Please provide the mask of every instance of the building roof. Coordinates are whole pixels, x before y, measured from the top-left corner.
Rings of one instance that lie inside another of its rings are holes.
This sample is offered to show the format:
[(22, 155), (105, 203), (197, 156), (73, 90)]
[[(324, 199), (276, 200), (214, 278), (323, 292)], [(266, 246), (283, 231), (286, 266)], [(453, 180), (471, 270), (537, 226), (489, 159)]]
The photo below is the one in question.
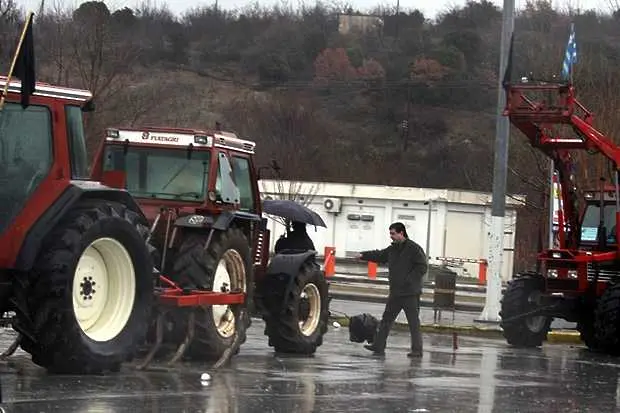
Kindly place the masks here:
[[(407, 201), (423, 201), (434, 200), (455, 203), (481, 205), (490, 205), (492, 201), (491, 193), (464, 190), (408, 187), (327, 182), (283, 181), (264, 179), (259, 182), (260, 191), (265, 193), (276, 194), (281, 191), (278, 186), (283, 186), (285, 191), (293, 187), (301, 194), (311, 194), (317, 197), (340, 197), (366, 199), (375, 199)], [(526, 199), (524, 195), (511, 195), (506, 197), (506, 206), (523, 206)]]

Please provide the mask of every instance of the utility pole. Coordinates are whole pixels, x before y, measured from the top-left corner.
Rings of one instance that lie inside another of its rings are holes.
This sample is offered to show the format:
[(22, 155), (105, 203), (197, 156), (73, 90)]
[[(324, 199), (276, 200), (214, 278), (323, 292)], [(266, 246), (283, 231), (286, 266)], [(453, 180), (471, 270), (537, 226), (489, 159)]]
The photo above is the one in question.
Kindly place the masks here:
[(408, 78), (407, 83), (407, 96), (406, 115), (406, 119), (403, 123), (405, 127), (403, 131), (403, 153), (407, 151), (409, 142), (410, 134), (410, 116), (411, 94), (411, 82)]
[(399, 18), (400, 6), (400, 2), (401, 1), (397, 0), (396, 7), (395, 26), (395, 37), (398, 41), (399, 37)]
[(492, 206), (490, 228), (488, 242), (488, 270), (485, 305), (479, 320), (485, 322), (500, 322), (499, 314), (501, 294), (501, 273), (503, 265), (503, 248), (506, 190), (510, 124), (508, 118), (502, 114), (506, 103), (505, 94), (502, 83), (509, 59), (511, 39), (514, 28), (514, 0), (503, 0), (503, 15), (498, 82), (498, 98), (493, 177)]

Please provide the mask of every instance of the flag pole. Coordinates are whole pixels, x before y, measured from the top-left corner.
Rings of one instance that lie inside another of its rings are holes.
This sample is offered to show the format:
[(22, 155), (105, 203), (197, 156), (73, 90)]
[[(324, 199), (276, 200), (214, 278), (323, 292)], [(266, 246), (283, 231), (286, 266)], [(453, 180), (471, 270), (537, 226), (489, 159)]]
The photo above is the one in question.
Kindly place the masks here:
[(18, 45), (12, 60), (4, 89), (0, 95), (0, 111), (3, 109), (6, 96), (7, 96), (8, 92), (9, 85), (14, 71), (18, 56), (19, 56), (26, 33), (32, 19), (34, 12), (29, 12), (23, 29), (19, 39)]
[[(571, 62), (569, 67), (570, 79), (570, 83), (572, 87), (573, 85), (573, 60), (572, 62), (573, 57), (571, 53)], [(574, 22), (571, 22), (571, 29), (572, 43), (575, 44), (576, 44), (575, 34), (574, 27)]]

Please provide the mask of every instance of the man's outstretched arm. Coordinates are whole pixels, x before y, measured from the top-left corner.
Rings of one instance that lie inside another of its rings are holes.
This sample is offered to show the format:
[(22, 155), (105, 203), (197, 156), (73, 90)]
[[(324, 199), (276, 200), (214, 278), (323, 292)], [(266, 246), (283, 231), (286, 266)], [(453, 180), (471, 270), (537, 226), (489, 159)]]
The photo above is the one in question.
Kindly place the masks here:
[(363, 251), (358, 255), (358, 259), (384, 264), (388, 262), (388, 255), (389, 247), (381, 250), (373, 250)]

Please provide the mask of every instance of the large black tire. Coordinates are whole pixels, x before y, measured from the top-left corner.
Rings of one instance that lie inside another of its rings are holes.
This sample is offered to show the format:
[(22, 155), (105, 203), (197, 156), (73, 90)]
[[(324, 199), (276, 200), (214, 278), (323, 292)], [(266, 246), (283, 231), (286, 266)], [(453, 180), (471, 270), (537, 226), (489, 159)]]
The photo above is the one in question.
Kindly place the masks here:
[(577, 329), (580, 334), (580, 338), (585, 344), (588, 349), (592, 351), (599, 351), (600, 347), (599, 343), (596, 337), (596, 332), (594, 324), (594, 320), (585, 320), (577, 322)]
[(595, 314), (595, 322), (594, 326), (595, 332), (595, 338), (600, 351), (615, 356), (620, 355), (620, 284), (613, 284), (608, 286), (599, 299)]
[(518, 317), (524, 314), (536, 310), (536, 304), (530, 302), (530, 297), (544, 290), (544, 279), (536, 274), (529, 274), (520, 276), (510, 281), (501, 301), (501, 307), (500, 314), (501, 320), (500, 325), (503, 330), (503, 334), (508, 343), (516, 347), (540, 347), (546, 339), (551, 324), (552, 318), (544, 315), (538, 315), (526, 317)]
[[(215, 232), (207, 250), (204, 249), (208, 236), (207, 234), (189, 234), (181, 244), (175, 260), (170, 278), (184, 288), (209, 290), (213, 292), (216, 271), (221, 260), (225, 260), (225, 264), (229, 272), (231, 280), (230, 291), (240, 289), (246, 292), (249, 299), (242, 305), (246, 308), (253, 293), (252, 288), (253, 282), (250, 245), (247, 238), (241, 229), (233, 227), (224, 232)], [(214, 307), (206, 307), (197, 309), (194, 334), (194, 338), (186, 353), (188, 357), (197, 360), (210, 361), (217, 360), (233, 345), (234, 329), (238, 329), (240, 345), (246, 341), (246, 331), (250, 324), (250, 318), (245, 310), (244, 322), (240, 326), (237, 322), (229, 324), (231, 329), (224, 331), (219, 331), (214, 319)], [(230, 306), (229, 316), (236, 316), (240, 306)], [(182, 325), (187, 314), (180, 314), (175, 320)], [(214, 287), (219, 290), (220, 285)]]
[[(263, 282), (261, 287), (264, 309), (263, 318), (266, 324), (265, 333), (269, 337), (268, 345), (274, 347), (275, 352), (295, 354), (312, 355), (323, 342), (323, 335), (327, 332), (329, 312), (328, 285), (323, 273), (318, 266), (311, 259), (304, 263), (298, 275), (280, 274), (269, 275)], [(301, 295), (310, 293), (310, 299), (305, 299)], [(300, 326), (300, 319), (304, 324), (307, 328)]]
[[(122, 204), (100, 200), (82, 201), (62, 219), (44, 240), (32, 272), (28, 278), (15, 278), (15, 294), (26, 303), (26, 307), (17, 312), (16, 330), (23, 333), (21, 347), (31, 354), (33, 362), (53, 373), (66, 374), (94, 374), (118, 370), (123, 362), (133, 358), (139, 344), (145, 337), (153, 302), (153, 265), (143, 237), (145, 233), (140, 227), (146, 225), (141, 216), (129, 210)], [(89, 303), (104, 306), (92, 326), (83, 328), (78, 318), (85, 318), (84, 310)], [(123, 308), (114, 306), (129, 303)], [(77, 281), (81, 281), (79, 286), (73, 287)]]
[(591, 351), (596, 352), (600, 351), (600, 346), (596, 336), (596, 330), (595, 326), (596, 316), (596, 306), (599, 302), (588, 299), (586, 301), (584, 296), (584, 300), (580, 301), (576, 310), (578, 316), (576, 329), (579, 331), (581, 341), (585, 343), (586, 347)]

